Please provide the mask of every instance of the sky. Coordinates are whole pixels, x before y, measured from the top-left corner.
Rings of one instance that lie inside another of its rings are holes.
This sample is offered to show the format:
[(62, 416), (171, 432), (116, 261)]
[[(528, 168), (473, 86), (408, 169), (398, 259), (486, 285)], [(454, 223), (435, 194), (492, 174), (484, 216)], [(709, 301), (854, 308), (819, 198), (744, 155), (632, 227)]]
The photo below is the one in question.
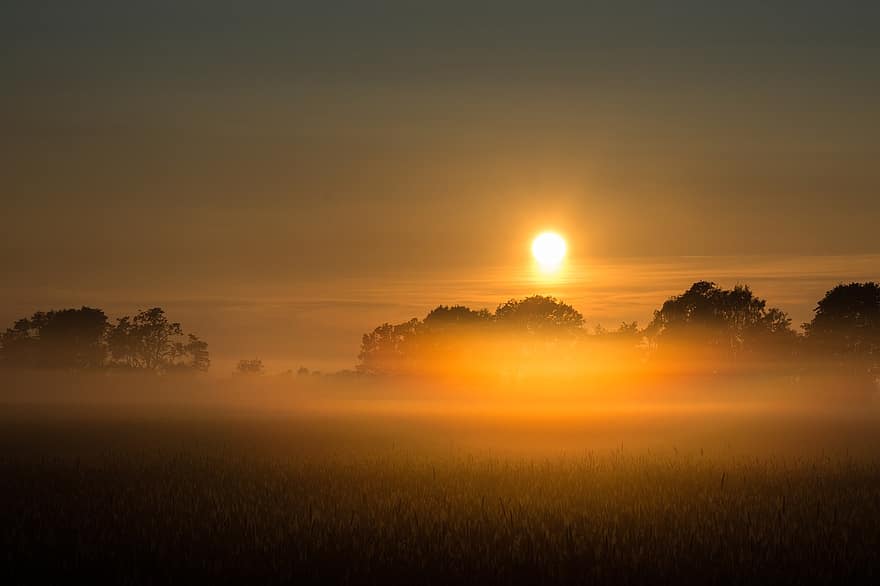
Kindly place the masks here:
[[(808, 319), (817, 299), (839, 281), (880, 279), (880, 164), (880, 34), (880, 8), (872, 2), (515, 2), (232, 2), (225, 0), (36, 2), (11, 0), (0, 17), (0, 147), (4, 235), (0, 243), (0, 327), (36, 310), (83, 305), (102, 307), (113, 317), (158, 305), (209, 342), (220, 371), (239, 358), (261, 357), (272, 370), (302, 365), (330, 369), (354, 365), (361, 333), (380, 323), (421, 316), (438, 304), (465, 303), (492, 308), (509, 297), (535, 293), (556, 294), (583, 311), (589, 324), (649, 320), (653, 309), (697, 279), (750, 284), (758, 295), (790, 312), (796, 324)], [(542, 280), (531, 270), (530, 238), (550, 227), (568, 238), (569, 259), (558, 279)]]

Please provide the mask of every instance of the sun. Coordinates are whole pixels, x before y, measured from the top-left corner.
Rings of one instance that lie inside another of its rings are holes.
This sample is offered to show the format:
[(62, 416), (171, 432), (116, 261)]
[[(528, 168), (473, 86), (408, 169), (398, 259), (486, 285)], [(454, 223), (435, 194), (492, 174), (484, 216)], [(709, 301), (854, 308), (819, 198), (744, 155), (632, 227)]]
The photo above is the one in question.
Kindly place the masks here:
[(563, 237), (556, 233), (547, 231), (540, 234), (533, 240), (531, 249), (534, 257), (542, 271), (549, 272), (553, 272), (559, 269), (566, 254), (567, 250), (567, 245)]

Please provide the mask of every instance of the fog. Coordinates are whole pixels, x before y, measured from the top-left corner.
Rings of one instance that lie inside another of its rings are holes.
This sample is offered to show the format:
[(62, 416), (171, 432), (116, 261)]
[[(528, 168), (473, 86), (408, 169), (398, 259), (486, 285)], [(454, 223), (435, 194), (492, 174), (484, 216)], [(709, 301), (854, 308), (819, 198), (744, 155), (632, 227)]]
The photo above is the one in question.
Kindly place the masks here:
[(425, 377), (311, 376), (246, 376), (222, 378), (120, 374), (5, 373), (0, 380), (3, 436), (7, 457), (32, 453), (84, 455), (136, 448), (144, 452), (232, 451), (256, 457), (269, 453), (283, 455), (357, 454), (362, 452), (437, 454), (461, 453), (544, 458), (621, 450), (639, 454), (676, 454), (709, 457), (877, 457), (879, 411), (876, 393), (854, 386), (843, 376), (806, 387), (784, 377), (696, 375), (672, 377), (642, 377), (631, 383), (605, 380), (606, 388), (584, 384), (579, 393), (571, 380), (561, 383), (551, 378), (488, 382), (432, 380)]

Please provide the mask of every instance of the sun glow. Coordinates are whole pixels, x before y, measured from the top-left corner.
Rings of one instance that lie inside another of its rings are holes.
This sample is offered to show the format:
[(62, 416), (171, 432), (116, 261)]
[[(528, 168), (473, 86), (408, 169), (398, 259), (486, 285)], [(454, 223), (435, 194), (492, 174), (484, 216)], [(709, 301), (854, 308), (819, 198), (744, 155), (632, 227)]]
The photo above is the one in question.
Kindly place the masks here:
[(532, 243), (532, 253), (542, 271), (547, 272), (554, 272), (559, 269), (568, 249), (565, 240), (558, 234), (554, 232), (543, 232), (536, 237)]

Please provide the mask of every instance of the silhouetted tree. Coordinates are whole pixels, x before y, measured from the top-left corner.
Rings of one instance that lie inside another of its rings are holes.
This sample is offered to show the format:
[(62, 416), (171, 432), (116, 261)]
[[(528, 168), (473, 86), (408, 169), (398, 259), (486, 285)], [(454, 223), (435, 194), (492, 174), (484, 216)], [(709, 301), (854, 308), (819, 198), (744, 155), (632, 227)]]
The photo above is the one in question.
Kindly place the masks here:
[(236, 369), (236, 374), (241, 375), (262, 375), (264, 372), (264, 366), (261, 359), (243, 359), (238, 362)]
[[(553, 298), (538, 295), (520, 300), (511, 300), (499, 306), (494, 315), (485, 309), (473, 310), (464, 306), (437, 306), (422, 320), (414, 319), (395, 325), (386, 323), (363, 335), (358, 368), (361, 372), (382, 373), (418, 371), (453, 362), (460, 368), (468, 368), (480, 362), (483, 369), (487, 360), (517, 360), (512, 354), (514, 346), (518, 354), (532, 352), (538, 349), (534, 342), (539, 340), (545, 350), (547, 344), (581, 330), (583, 325), (583, 316), (572, 307)], [(508, 345), (505, 351), (505, 341), (515, 339), (525, 334), (531, 341), (524, 350), (523, 344)], [(476, 356), (474, 352), (486, 352), (491, 345), (493, 356)]]
[(622, 336), (631, 336), (635, 337), (641, 334), (640, 332), (637, 321), (631, 322), (622, 322), (618, 328), (616, 333)]
[(635, 321), (631, 322), (622, 322), (616, 330), (608, 330), (600, 324), (596, 325), (593, 330), (593, 335), (597, 337), (612, 338), (625, 338), (636, 339), (642, 336), (642, 333), (638, 326), (638, 322)]
[(451, 306), (440, 305), (433, 310), (424, 318), (423, 322), (426, 327), (432, 331), (436, 332), (446, 330), (453, 330), (462, 326), (486, 325), (492, 321), (492, 316), (487, 309), (473, 310), (465, 306), (458, 305), (449, 307)]
[(720, 355), (736, 356), (759, 350), (766, 351), (792, 341), (795, 335), (790, 326), (791, 321), (785, 313), (776, 308), (766, 308), (766, 301), (755, 296), (748, 286), (738, 285), (731, 290), (722, 289), (712, 282), (700, 281), (695, 283), (681, 295), (668, 299), (659, 310), (655, 311), (653, 320), (646, 331), (656, 345), (661, 347), (665, 344), (689, 344), (713, 350)]
[(163, 372), (185, 370), (207, 370), (210, 364), (207, 343), (191, 334), (186, 337), (187, 341), (181, 341), (185, 334), (180, 324), (176, 322), (169, 322), (163, 309), (157, 307), (137, 313), (134, 317), (122, 317), (108, 330), (107, 343), (111, 356), (117, 365), (154, 372)]
[(361, 371), (371, 373), (395, 372), (404, 369), (408, 358), (412, 356), (416, 344), (415, 337), (421, 326), (421, 322), (414, 318), (406, 322), (395, 325), (385, 323), (375, 328), (372, 332), (363, 335), (358, 367)]
[(183, 356), (188, 357), (188, 361), (182, 364), (184, 367), (201, 372), (206, 372), (210, 366), (210, 360), (207, 342), (192, 334), (187, 334), (188, 341), (183, 347)]
[(549, 296), (534, 295), (520, 300), (512, 299), (498, 306), (495, 313), (495, 319), (498, 324), (512, 329), (534, 334), (545, 334), (556, 335), (575, 332), (583, 327), (584, 321), (582, 314), (569, 305)]
[(813, 350), (829, 358), (847, 362), (858, 370), (874, 376), (880, 369), (880, 284), (875, 282), (857, 283), (841, 284), (828, 291), (818, 303), (812, 320), (804, 325), (807, 340)]
[(104, 365), (106, 350), (104, 343), (104, 335), (107, 328), (107, 316), (99, 309), (83, 307), (79, 309), (54, 310), (47, 312), (36, 312), (31, 317), (16, 321), (14, 325), (0, 336), (0, 363), (6, 366), (35, 368), (94, 369)]

